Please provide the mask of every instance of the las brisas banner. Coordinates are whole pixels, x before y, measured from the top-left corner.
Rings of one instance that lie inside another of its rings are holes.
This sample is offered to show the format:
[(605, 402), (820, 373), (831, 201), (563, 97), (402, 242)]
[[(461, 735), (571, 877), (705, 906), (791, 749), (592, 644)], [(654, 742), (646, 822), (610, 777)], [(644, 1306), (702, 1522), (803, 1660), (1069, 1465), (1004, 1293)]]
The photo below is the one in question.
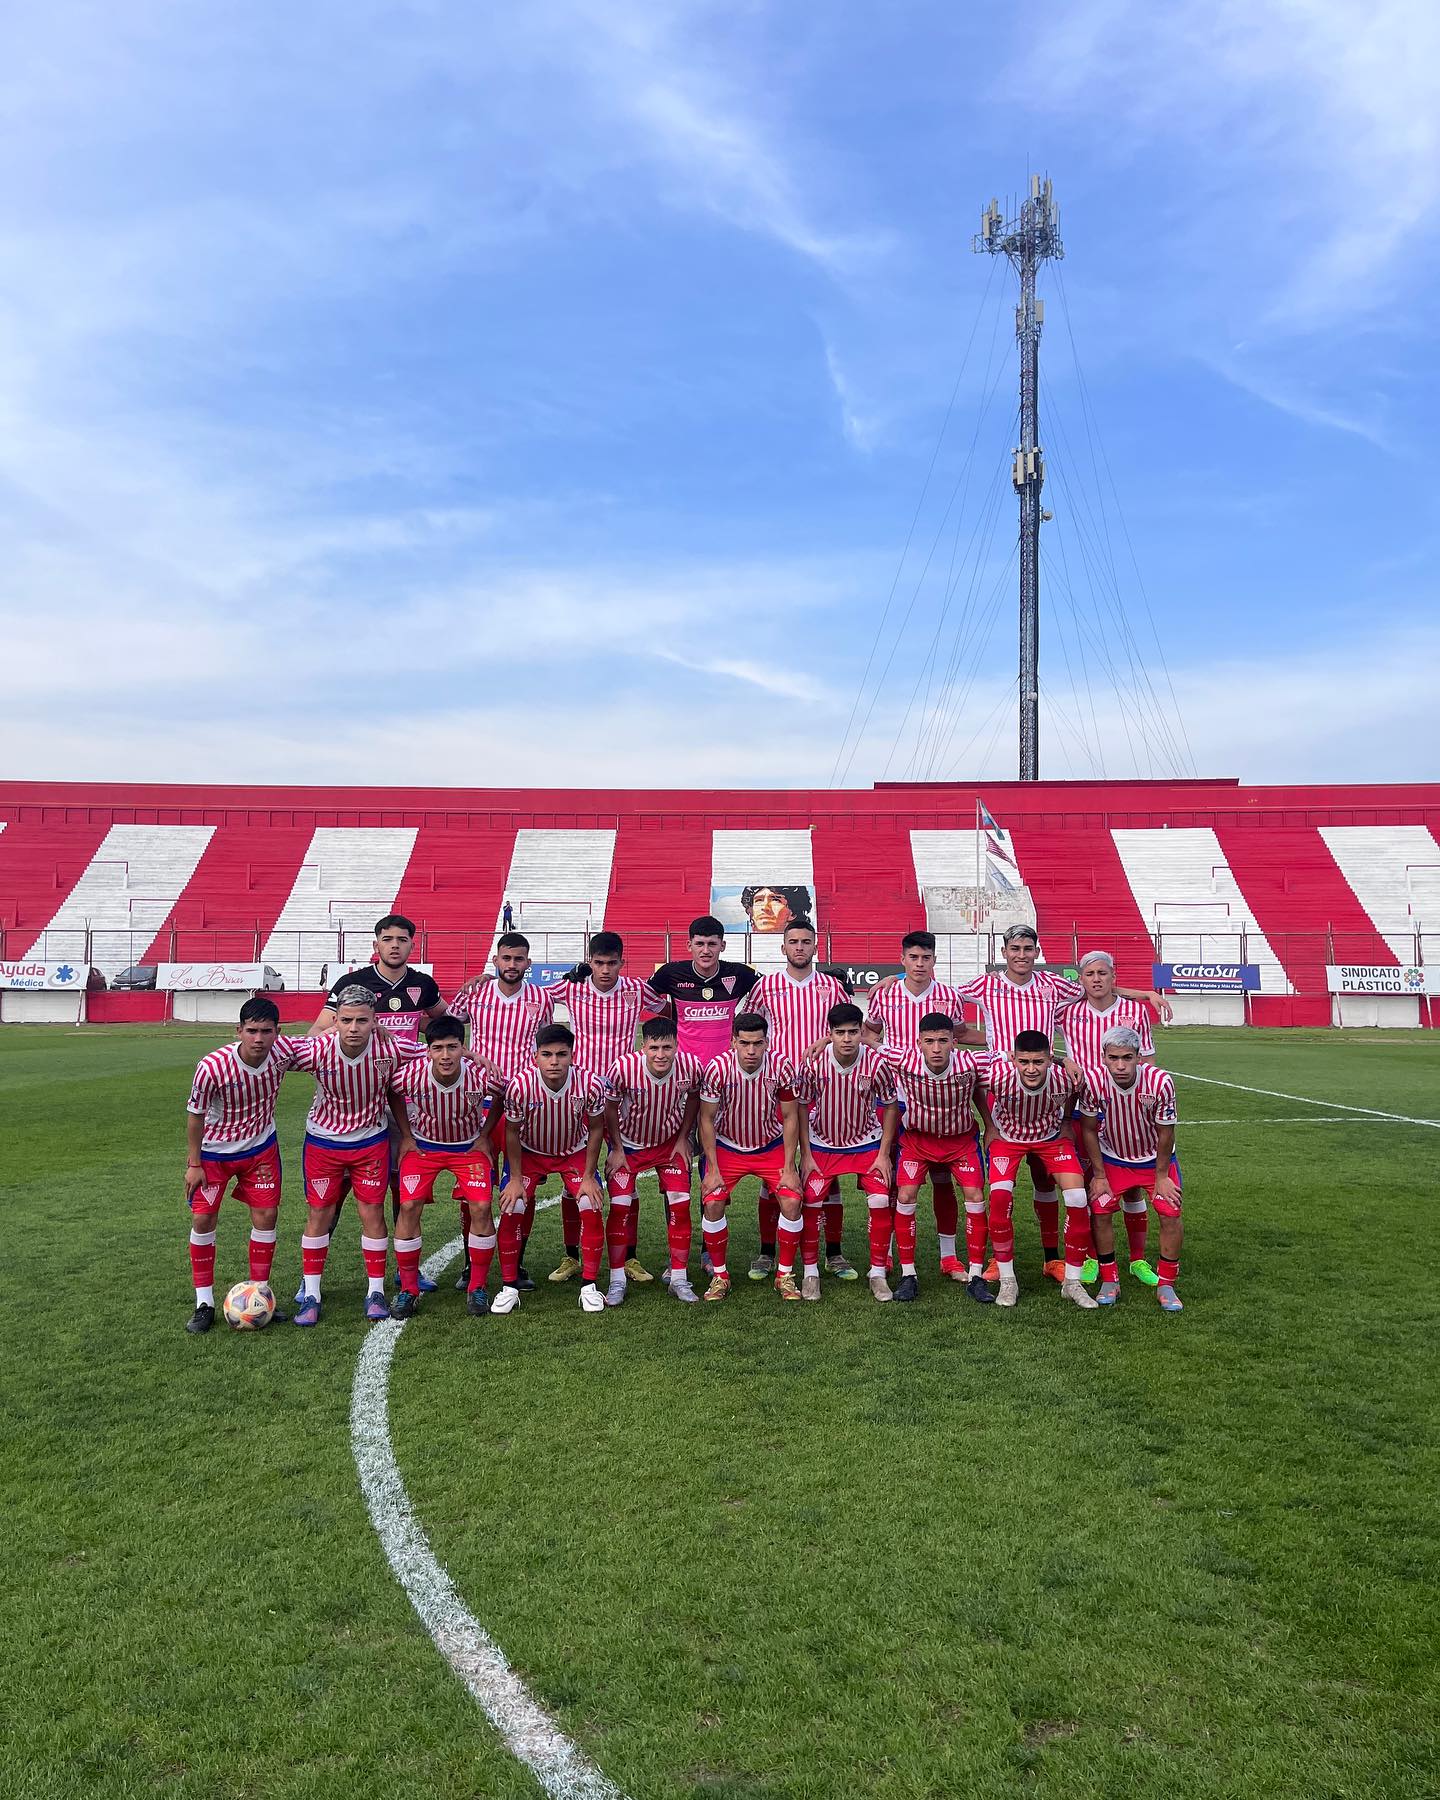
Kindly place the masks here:
[(1158, 991), (1180, 994), (1191, 992), (1242, 992), (1259, 990), (1261, 970), (1257, 965), (1214, 965), (1195, 963), (1155, 963), (1153, 967), (1153, 985)]
[(156, 984), (158, 989), (168, 991), (243, 991), (260, 989), (265, 986), (266, 966), (259, 963), (161, 963), (157, 965)]
[(1440, 963), (1427, 966), (1327, 965), (1327, 986), (1332, 995), (1383, 995), (1412, 996), (1440, 994)]
[(57, 962), (24, 960), (0, 962), (0, 989), (50, 990), (85, 989), (89, 974), (89, 965), (64, 960)]

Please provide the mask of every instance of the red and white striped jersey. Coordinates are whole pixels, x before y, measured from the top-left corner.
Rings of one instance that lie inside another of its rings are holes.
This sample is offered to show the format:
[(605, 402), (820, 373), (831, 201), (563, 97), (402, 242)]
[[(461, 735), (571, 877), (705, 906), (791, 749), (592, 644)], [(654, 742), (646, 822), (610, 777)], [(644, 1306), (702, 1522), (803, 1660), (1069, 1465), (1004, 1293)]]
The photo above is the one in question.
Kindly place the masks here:
[(655, 1016), (666, 1010), (666, 1001), (642, 978), (621, 973), (614, 988), (602, 993), (589, 978), (579, 983), (562, 980), (542, 988), (553, 1004), (565, 1007), (575, 1039), (574, 1059), (583, 1066), (598, 1071), (608, 1071), (619, 1057), (634, 1049), (636, 1029), (642, 1017)]
[(517, 1125), (522, 1149), (550, 1157), (569, 1157), (586, 1149), (591, 1120), (603, 1118), (607, 1098), (603, 1081), (573, 1062), (560, 1089), (554, 1091), (545, 1083), (538, 1066), (533, 1063), (510, 1078), (505, 1090), (504, 1107), (506, 1121)]
[(996, 1056), (991, 1063), (988, 1083), (992, 1113), (999, 1136), (1006, 1142), (1020, 1144), (1045, 1142), (1057, 1136), (1080, 1086), (1059, 1063), (1051, 1063), (1041, 1087), (1033, 1090), (1025, 1087), (1014, 1064), (1004, 1057)]
[(747, 1008), (765, 1016), (769, 1023), (769, 1046), (798, 1067), (808, 1048), (828, 1035), (827, 1015), (831, 1007), (852, 999), (837, 978), (814, 969), (805, 980), (797, 982), (783, 969), (764, 974), (748, 997)]
[(1139, 1055), (1145, 1057), (1154, 1055), (1149, 1009), (1144, 1003), (1118, 995), (1108, 1008), (1098, 1011), (1087, 999), (1062, 1005), (1059, 1011), (1059, 1022), (1070, 1058), (1083, 1066), (1105, 1066), (1101, 1044), (1105, 1033), (1117, 1026), (1131, 1026), (1141, 1039)]
[(1016, 984), (1005, 972), (987, 973), (958, 986), (960, 997), (977, 1005), (986, 1034), (986, 1049), (1010, 1053), (1020, 1031), (1041, 1031), (1053, 1044), (1058, 1010), (1064, 1004), (1086, 998), (1082, 985), (1049, 971), (1036, 970), (1024, 985)]
[(235, 1156), (263, 1146), (274, 1134), (274, 1112), (283, 1074), (295, 1064), (294, 1047), (297, 1041), (281, 1035), (276, 1038), (263, 1064), (253, 1069), (240, 1057), (238, 1044), (233, 1042), (203, 1057), (197, 1066), (186, 1111), (205, 1118), (201, 1151)]
[(627, 1150), (653, 1149), (672, 1142), (679, 1135), (689, 1097), (698, 1090), (704, 1070), (698, 1058), (688, 1052), (678, 1051), (670, 1073), (663, 1082), (651, 1076), (643, 1052), (636, 1050), (620, 1056), (611, 1068), (605, 1084), (608, 1098), (616, 1104), (621, 1130), (621, 1142)]
[(294, 1067), (314, 1073), (318, 1087), (305, 1126), (308, 1134), (330, 1142), (351, 1145), (368, 1143), (385, 1134), (388, 1128), (386, 1099), (391, 1078), (408, 1057), (400, 1043), (372, 1035), (357, 1058), (348, 1057), (341, 1048), (338, 1034), (294, 1040)]
[(419, 1147), (470, 1148), (484, 1127), (487, 1100), (491, 1090), (489, 1076), (475, 1064), (463, 1061), (456, 1081), (447, 1087), (438, 1081), (428, 1055), (408, 1061), (391, 1080), (391, 1090), (405, 1101), (412, 1133)]
[(870, 997), (866, 1020), (883, 1026), (885, 1046), (903, 1054), (918, 1047), (920, 1019), (932, 1012), (945, 1013), (958, 1025), (963, 1021), (963, 1010), (958, 989), (935, 980), (920, 996), (912, 994), (902, 978), (886, 990), (877, 989)]
[(507, 1079), (525, 1069), (534, 1057), (536, 1031), (553, 1019), (553, 1000), (548, 990), (528, 983), (511, 996), (506, 996), (496, 981), (489, 981), (477, 989), (456, 995), (448, 1010), (471, 1026), (471, 1046), (500, 1067)]
[(918, 1047), (905, 1056), (899, 1070), (900, 1096), (905, 1105), (904, 1124), (907, 1130), (948, 1140), (968, 1137), (977, 1130), (974, 1100), (977, 1088), (983, 1091), (987, 1084), (990, 1061), (988, 1053), (962, 1047), (953, 1051), (947, 1068), (938, 1076), (929, 1069)]
[(1117, 1085), (1107, 1066), (1086, 1066), (1085, 1082), (1079, 1106), (1080, 1113), (1099, 1119), (1098, 1137), (1103, 1156), (1116, 1162), (1145, 1163), (1157, 1158), (1158, 1127), (1177, 1123), (1176, 1095), (1172, 1076), (1154, 1065), (1137, 1065), (1136, 1078), (1128, 1090)]
[(702, 1073), (701, 1100), (717, 1103), (715, 1123), (717, 1141), (736, 1152), (753, 1152), (770, 1147), (781, 1139), (782, 1129), (779, 1111), (780, 1103), (795, 1098), (799, 1078), (789, 1060), (770, 1049), (757, 1070), (749, 1076), (741, 1070), (733, 1047), (709, 1063)]
[(847, 1068), (840, 1064), (832, 1047), (827, 1047), (815, 1060), (804, 1065), (798, 1072), (796, 1095), (806, 1107), (811, 1143), (818, 1149), (840, 1151), (872, 1147), (880, 1144), (882, 1132), (877, 1109), (895, 1103), (897, 1066), (893, 1059), (862, 1043), (856, 1061)]

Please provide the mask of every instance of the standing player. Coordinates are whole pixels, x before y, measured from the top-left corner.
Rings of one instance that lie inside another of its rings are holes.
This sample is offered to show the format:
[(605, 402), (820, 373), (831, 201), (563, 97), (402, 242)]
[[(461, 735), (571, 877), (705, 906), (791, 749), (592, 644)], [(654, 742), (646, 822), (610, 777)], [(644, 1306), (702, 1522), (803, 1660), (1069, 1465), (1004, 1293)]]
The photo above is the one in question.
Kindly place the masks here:
[(533, 1061), (507, 1082), (504, 1104), (508, 1177), (501, 1195), (500, 1247), (503, 1285), (490, 1310), (504, 1315), (518, 1307), (520, 1296), (516, 1275), (522, 1241), (522, 1220), (532, 1212), (535, 1192), (551, 1173), (560, 1175), (564, 1191), (576, 1203), (583, 1281), (578, 1302), (585, 1313), (598, 1313), (606, 1303), (596, 1283), (604, 1249), (603, 1199), (596, 1171), (604, 1136), (606, 1094), (601, 1080), (573, 1062), (573, 1032), (553, 1022), (539, 1028)]
[[(782, 935), (783, 965), (760, 977), (749, 998), (751, 1009), (766, 1016), (770, 1023), (769, 1043), (799, 1071), (812, 1048), (829, 1037), (829, 1016), (834, 1006), (850, 1002), (851, 995), (838, 979), (815, 969), (817, 934), (808, 916), (790, 918)], [(843, 1255), (843, 1208), (837, 1182), (824, 1204), (826, 1271), (843, 1280), (857, 1280), (857, 1272)], [(763, 1185), (759, 1202), (760, 1247), (748, 1273), (751, 1280), (762, 1280), (774, 1272), (775, 1240), (779, 1210), (773, 1195)]]
[[(862, 1042), (863, 1013), (853, 1002), (840, 1001), (827, 1014), (829, 1046), (800, 1070), (797, 1094), (802, 1104), (804, 1202), (802, 1240), (803, 1274), (801, 1297), (809, 1302), (821, 1299), (819, 1256), (822, 1203), (843, 1174), (853, 1176), (868, 1205), (871, 1258), (870, 1287), (875, 1299), (887, 1302), (892, 1296), (885, 1278), (891, 1228), (889, 1196), (898, 1119), (895, 1059)], [(913, 1288), (913, 1205), (912, 1209), (910, 1280)]]
[(425, 1053), (412, 1057), (391, 1079), (391, 1093), (402, 1101), (410, 1129), (402, 1146), (398, 1174), (403, 1205), (396, 1223), (395, 1250), (399, 1287), (390, 1315), (402, 1320), (414, 1313), (420, 1294), (421, 1217), (441, 1173), (450, 1173), (461, 1209), (468, 1259), (468, 1312), (482, 1317), (488, 1309), (486, 1286), (497, 1241), (491, 1205), (494, 1153), (490, 1134), (493, 1121), (489, 1100), (494, 1080), (479, 1064), (464, 1057), (465, 1026), (460, 1019), (442, 1014), (424, 1027)]
[(803, 1230), (801, 1193), (798, 1176), (801, 1127), (795, 1091), (798, 1077), (787, 1061), (768, 1046), (768, 1023), (762, 1015), (746, 1011), (735, 1014), (732, 1048), (705, 1066), (701, 1087), (699, 1138), (705, 1158), (702, 1230), (710, 1256), (712, 1278), (703, 1298), (717, 1302), (729, 1295), (727, 1207), (734, 1187), (745, 1175), (754, 1174), (776, 1194), (780, 1209), (777, 1248), (777, 1291), (785, 1301), (803, 1298), (793, 1275), (794, 1259)]
[(1174, 1155), (1177, 1114), (1174, 1082), (1167, 1072), (1141, 1062), (1142, 1040), (1135, 1028), (1119, 1024), (1106, 1033), (1102, 1043), (1103, 1063), (1086, 1071), (1086, 1084), (1079, 1108), (1082, 1133), (1093, 1172), (1090, 1186), (1101, 1278), (1099, 1304), (1114, 1305), (1119, 1295), (1113, 1217), (1116, 1206), (1133, 1197), (1152, 1196), (1160, 1222), (1160, 1254), (1156, 1287), (1160, 1305), (1167, 1311), (1183, 1310), (1176, 1288), (1183, 1237), (1180, 1169)]
[[(553, 1002), (544, 990), (525, 981), (531, 964), (529, 940), (520, 933), (508, 931), (498, 938), (494, 959), (494, 980), (468, 983), (454, 997), (450, 1011), (470, 1026), (472, 1047), (497, 1066), (506, 1082), (533, 1062), (537, 1029), (552, 1021)], [(567, 1256), (574, 1258), (578, 1267), (578, 1216), (568, 1195), (562, 1206), (562, 1224)], [(534, 1285), (521, 1263), (516, 1278), (520, 1291), (532, 1291)], [(521, 1251), (528, 1237), (533, 1215), (527, 1210), (523, 1223)], [(469, 1263), (460, 1280), (469, 1288)], [(468, 1229), (462, 1201), (462, 1224)]]
[[(940, 1012), (954, 1019), (957, 1041), (968, 1043), (979, 1039), (961, 1025), (963, 1009), (956, 988), (934, 979), (936, 937), (928, 931), (914, 930), (902, 938), (903, 978), (889, 977), (878, 983), (870, 996), (866, 1023), (881, 1030), (884, 1047), (902, 1057), (917, 1049), (920, 1023), (925, 1016)], [(964, 1280), (957, 1254), (959, 1206), (948, 1168), (932, 1172), (931, 1183), (939, 1246), (941, 1272), (955, 1280)]]
[(185, 1190), (191, 1217), (189, 1244), (196, 1307), (185, 1328), (190, 1333), (206, 1333), (215, 1321), (213, 1280), (219, 1209), (227, 1188), (233, 1179), (235, 1196), (251, 1212), (248, 1263), (250, 1280), (268, 1282), (274, 1257), (281, 1186), (281, 1166), (274, 1124), (275, 1107), (282, 1076), (294, 1063), (294, 1041), (280, 1036), (278, 1007), (267, 998), (251, 998), (240, 1007), (237, 1041), (204, 1056), (197, 1067), (187, 1108)]
[[(315, 1326), (322, 1316), (321, 1286), (332, 1228), (346, 1192), (354, 1192), (360, 1217), (362, 1253), (367, 1277), (366, 1319), (376, 1321), (391, 1317), (384, 1289), (389, 1244), (384, 1207), (390, 1172), (387, 1097), (393, 1077), (404, 1058), (400, 1044), (375, 1030), (374, 996), (370, 988), (356, 984), (336, 994), (334, 1033), (293, 1041), (293, 1067), (314, 1073), (317, 1090), (307, 1120), (303, 1154), (308, 1219), (301, 1239), (303, 1287), (294, 1321), (297, 1326)], [(391, 1110), (403, 1142), (410, 1134), (403, 1101), (395, 1095)]]
[(606, 1304), (618, 1306), (625, 1296), (629, 1263), (627, 1252), (633, 1242), (636, 1181), (641, 1172), (655, 1172), (666, 1207), (671, 1296), (686, 1303), (698, 1300), (687, 1275), (692, 1242), (690, 1148), (698, 1111), (702, 1067), (696, 1057), (678, 1050), (674, 1020), (650, 1017), (641, 1027), (641, 1050), (629, 1050), (615, 1060), (607, 1076), (606, 1136), (610, 1147), (605, 1171), (610, 1203), (607, 1225), (607, 1246), (610, 1272)]
[(721, 960), (725, 942), (724, 925), (710, 914), (692, 919), (688, 937), (689, 957), (662, 964), (649, 979), (652, 990), (668, 1000), (676, 1022), (679, 1049), (697, 1057), (704, 1065), (729, 1051), (735, 1019), (760, 979), (749, 965)]
[[(1114, 960), (1107, 952), (1095, 950), (1079, 959), (1080, 979), (1086, 997), (1061, 1006), (1058, 1016), (1070, 1059), (1084, 1069), (1104, 1066), (1102, 1042), (1107, 1031), (1122, 1025), (1132, 1028), (1140, 1038), (1139, 1063), (1153, 1063), (1155, 1058), (1148, 1007), (1139, 1000), (1120, 995), (1115, 985)], [(1158, 1278), (1147, 1258), (1148, 1208), (1143, 1191), (1125, 1196), (1123, 1207), (1130, 1273), (1146, 1285), (1155, 1286)], [(1087, 1178), (1097, 1170), (1086, 1168)]]
[[(964, 1276), (968, 1297), (984, 1305), (995, 1300), (983, 1277), (987, 1225), (984, 1189), (984, 1169), (976, 1126), (976, 1112), (987, 1132), (992, 1124), (986, 1092), (990, 1058), (986, 1053), (956, 1048), (954, 1021), (947, 1013), (935, 1011), (920, 1019), (917, 1047), (906, 1054), (899, 1067), (900, 1096), (905, 1108), (903, 1136), (898, 1156), (895, 1234), (902, 1276), (896, 1299), (913, 1301), (918, 1295), (915, 1218), (919, 1193), (928, 1173), (932, 1185), (943, 1175), (961, 1190), (964, 1199), (968, 1267)], [(942, 1259), (942, 1272), (958, 1277), (958, 1261)], [(877, 1259), (884, 1267), (888, 1242)]]
[(1098, 1305), (1080, 1280), (1089, 1245), (1089, 1216), (1085, 1183), (1073, 1142), (1061, 1132), (1081, 1083), (1052, 1058), (1051, 1042), (1041, 1030), (1019, 1032), (1012, 1056), (996, 1055), (989, 1070), (989, 1103), (993, 1122), (986, 1134), (990, 1179), (989, 1224), (1000, 1276), (997, 1304), (1014, 1307), (1019, 1293), (1014, 1266), (1013, 1187), (1022, 1159), (1034, 1157), (1063, 1192), (1066, 1209), (1062, 1295), (1084, 1310)]

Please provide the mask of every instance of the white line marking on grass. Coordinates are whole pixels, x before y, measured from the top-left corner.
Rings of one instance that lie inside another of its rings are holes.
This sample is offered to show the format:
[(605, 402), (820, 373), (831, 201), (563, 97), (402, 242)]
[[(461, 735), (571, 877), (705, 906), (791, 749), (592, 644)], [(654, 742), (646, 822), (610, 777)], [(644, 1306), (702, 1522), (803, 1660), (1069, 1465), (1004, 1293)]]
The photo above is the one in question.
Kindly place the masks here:
[[(1317, 1118), (1300, 1115), (1290, 1115), (1277, 1117), (1257, 1118), (1186, 1118), (1181, 1126), (1186, 1132), (1201, 1126), (1296, 1125), (1308, 1127), (1320, 1125), (1385, 1126), (1396, 1121), (1386, 1117), (1373, 1118), (1363, 1117), (1325, 1117)], [(1416, 1120), (1417, 1124), (1440, 1126), (1440, 1120)]]
[(1172, 1075), (1210, 1085), (1324, 1108), (1334, 1111), (1365, 1115), (1375, 1119), (1440, 1129), (1440, 1121), (1416, 1118), (1376, 1109), (1268, 1090), (1213, 1078), (1202, 1077), (1178, 1070), (1170, 1070)]
[[(393, 1452), (388, 1425), (388, 1383), (396, 1345), (406, 1322), (392, 1321), (372, 1328), (358, 1356), (352, 1392), (351, 1423), (352, 1448), (365, 1502), (389, 1563), (439, 1651), (497, 1729), (511, 1753), (532, 1771), (546, 1794), (557, 1800), (625, 1800), (621, 1792), (579, 1749), (531, 1695), (503, 1652), (471, 1613), (433, 1551), (411, 1505)], [(458, 1237), (425, 1261), (426, 1278), (437, 1280), (462, 1247)], [(537, 1209), (556, 1204), (558, 1197), (539, 1201)]]

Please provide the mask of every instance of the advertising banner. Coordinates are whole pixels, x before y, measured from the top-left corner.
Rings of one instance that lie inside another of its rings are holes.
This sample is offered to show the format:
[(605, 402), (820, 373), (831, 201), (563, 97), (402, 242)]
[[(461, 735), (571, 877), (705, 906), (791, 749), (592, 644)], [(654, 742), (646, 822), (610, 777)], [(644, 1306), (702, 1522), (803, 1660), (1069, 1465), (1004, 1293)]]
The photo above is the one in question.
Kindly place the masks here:
[(1153, 985), (1158, 991), (1178, 994), (1204, 992), (1259, 992), (1261, 972), (1257, 965), (1212, 965), (1196, 963), (1155, 963), (1153, 967)]
[(825, 962), (817, 965), (822, 973), (829, 975), (838, 980), (859, 997), (877, 985), (879, 981), (889, 976), (904, 976), (903, 965), (893, 964), (865, 964)]
[[(266, 985), (265, 965), (261, 963), (217, 962), (198, 962), (194, 963), (161, 963), (157, 966), (156, 987), (168, 991), (241, 991), (261, 989)], [(277, 979), (272, 970), (272, 980)]]
[(1440, 994), (1440, 966), (1326, 965), (1328, 992), (1343, 995), (1382, 995), (1415, 996)]
[(539, 986), (546, 986), (563, 980), (576, 965), (574, 960), (561, 963), (538, 963), (532, 964), (525, 977), (527, 983)]
[(25, 990), (84, 990), (89, 976), (89, 965), (66, 961), (53, 962), (23, 960), (0, 962), (0, 989)]

